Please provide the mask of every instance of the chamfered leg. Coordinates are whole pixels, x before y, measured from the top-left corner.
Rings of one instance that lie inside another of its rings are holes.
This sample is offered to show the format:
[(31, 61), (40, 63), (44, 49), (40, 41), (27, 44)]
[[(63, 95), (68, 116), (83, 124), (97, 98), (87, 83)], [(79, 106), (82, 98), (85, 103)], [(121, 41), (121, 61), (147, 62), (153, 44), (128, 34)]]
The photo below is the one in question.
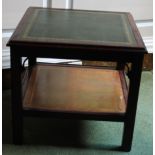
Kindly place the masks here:
[(22, 135), (23, 129), (23, 123), (22, 106), (22, 97), (21, 74), (21, 57), (17, 55), (16, 54), (16, 48), (15, 50), (12, 46), (11, 51), (11, 75), (12, 83), (11, 87), (12, 103), (12, 118), (13, 136), (13, 143), (16, 144), (22, 144), (22, 139), (23, 133)]
[(143, 54), (139, 54), (134, 60), (132, 64), (132, 68), (130, 78), (130, 84), (129, 89), (128, 100), (126, 112), (126, 118), (124, 123), (124, 127), (122, 143), (122, 150), (126, 151), (130, 151), (131, 149), (133, 136), (134, 128), (136, 113), (138, 98), (140, 84), (141, 76), (142, 67), (143, 59)]

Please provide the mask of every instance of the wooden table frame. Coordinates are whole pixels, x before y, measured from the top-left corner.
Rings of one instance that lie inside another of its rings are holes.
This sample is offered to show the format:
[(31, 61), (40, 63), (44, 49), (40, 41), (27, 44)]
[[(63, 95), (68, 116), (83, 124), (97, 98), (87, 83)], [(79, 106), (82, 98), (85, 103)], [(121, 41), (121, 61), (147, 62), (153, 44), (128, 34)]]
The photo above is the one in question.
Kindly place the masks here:
[[(134, 33), (137, 41), (138, 47), (128, 47), (98, 46), (91, 46), (68, 44), (49, 44), (51, 43), (38, 44), (35, 42), (9, 42), (9, 46), (11, 46), (11, 59), (12, 81), (12, 109), (13, 131), (13, 140), (14, 144), (22, 144), (23, 128), (23, 116), (41, 116), (45, 117), (49, 116), (61, 118), (67, 118), (95, 120), (109, 121), (124, 122), (124, 127), (123, 136), (121, 150), (126, 151), (130, 151), (132, 143), (134, 128), (137, 105), (139, 90), (142, 69), (143, 57), (146, 52), (143, 42), (130, 14), (128, 16), (132, 27), (135, 31)], [(22, 103), (22, 81), (21, 77), (22, 71), (22, 64), (21, 57), (27, 57), (29, 61), (29, 77), (31, 74), (31, 70), (36, 64), (36, 57), (49, 58), (56, 58), (75, 59), (101, 61), (112, 61), (117, 62), (117, 69), (121, 71), (124, 69), (124, 64), (130, 62), (132, 65), (130, 75), (130, 83), (128, 91), (127, 106), (126, 113), (123, 115), (116, 115), (112, 114), (106, 115), (102, 115), (86, 113), (83, 114), (81, 113), (49, 112), (28, 110), (23, 110)], [(18, 28), (22, 27), (22, 23), (21, 23)], [(31, 52), (36, 51), (38, 52)]]

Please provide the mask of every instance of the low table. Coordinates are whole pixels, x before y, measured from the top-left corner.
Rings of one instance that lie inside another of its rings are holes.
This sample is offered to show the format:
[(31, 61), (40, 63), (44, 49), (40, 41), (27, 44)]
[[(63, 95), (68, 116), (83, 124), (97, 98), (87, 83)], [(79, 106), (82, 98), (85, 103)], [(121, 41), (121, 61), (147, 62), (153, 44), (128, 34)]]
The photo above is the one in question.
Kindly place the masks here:
[[(13, 130), (13, 138), (14, 144), (22, 144), (23, 116), (48, 116), (62, 118), (97, 120), (123, 122), (124, 126), (123, 136), (121, 149), (125, 151), (130, 151), (132, 142), (136, 112), (141, 75), (143, 56), (147, 52), (141, 37), (133, 19), (131, 13), (117, 12), (89, 11), (75, 10), (51, 9), (45, 8), (29, 7), (8, 43), (11, 49), (12, 88), (12, 108)], [(117, 69), (108, 69), (101, 67), (97, 67), (69, 65), (63, 65), (43, 63), (38, 63), (35, 58), (48, 58), (75, 59), (95, 61), (110, 61), (117, 62)], [(126, 63), (131, 63), (131, 69), (128, 73), (128, 81), (127, 83), (124, 70)], [(23, 56), (28, 58), (28, 67), (23, 67), (22, 60)]]

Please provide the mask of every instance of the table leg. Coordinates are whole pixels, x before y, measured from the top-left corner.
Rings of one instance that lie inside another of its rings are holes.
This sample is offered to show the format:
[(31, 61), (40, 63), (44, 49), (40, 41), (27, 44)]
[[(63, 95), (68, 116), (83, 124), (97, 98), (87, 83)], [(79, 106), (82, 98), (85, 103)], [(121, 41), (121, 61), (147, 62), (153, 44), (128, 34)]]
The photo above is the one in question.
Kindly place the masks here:
[(117, 62), (116, 69), (117, 70), (124, 70), (125, 66), (125, 63), (119, 62)]
[(32, 70), (34, 66), (36, 63), (36, 57), (28, 57), (28, 66), (29, 72), (28, 73), (30, 78)]
[(29, 62), (29, 66), (34, 66), (36, 63), (36, 57), (28, 57)]
[(132, 64), (131, 76), (130, 80), (130, 84), (129, 91), (128, 100), (126, 114), (126, 118), (124, 124), (124, 130), (122, 144), (122, 150), (126, 151), (130, 151), (131, 150), (132, 140), (133, 136), (134, 128), (136, 113), (138, 98), (140, 83), (142, 67), (143, 59), (143, 55), (139, 55), (141, 56), (137, 56)]
[(22, 107), (22, 97), (21, 80), (21, 67), (22, 61), (20, 56), (15, 55), (15, 51), (12, 47), (11, 49), (11, 70), (12, 86), (11, 85), (12, 91), (11, 90), (12, 94), (12, 118), (13, 136), (13, 143), (16, 144), (22, 144), (22, 135), (23, 129), (22, 131), (23, 126), (23, 122)]

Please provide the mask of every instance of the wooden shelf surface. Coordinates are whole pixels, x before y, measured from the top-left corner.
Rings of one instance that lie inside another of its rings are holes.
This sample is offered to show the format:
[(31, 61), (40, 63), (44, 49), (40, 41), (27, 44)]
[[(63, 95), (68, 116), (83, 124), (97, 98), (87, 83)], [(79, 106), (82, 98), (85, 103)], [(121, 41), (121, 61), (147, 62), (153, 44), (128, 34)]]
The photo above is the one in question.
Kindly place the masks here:
[(33, 69), (32, 74), (30, 78), (25, 96), (24, 95), (23, 106), (24, 110), (32, 110), (60, 112), (91, 113), (125, 113), (126, 107), (124, 96), (122, 88), (120, 76), (118, 71), (114, 70), (97, 69), (86, 67), (71, 67), (52, 65), (36, 65)]

